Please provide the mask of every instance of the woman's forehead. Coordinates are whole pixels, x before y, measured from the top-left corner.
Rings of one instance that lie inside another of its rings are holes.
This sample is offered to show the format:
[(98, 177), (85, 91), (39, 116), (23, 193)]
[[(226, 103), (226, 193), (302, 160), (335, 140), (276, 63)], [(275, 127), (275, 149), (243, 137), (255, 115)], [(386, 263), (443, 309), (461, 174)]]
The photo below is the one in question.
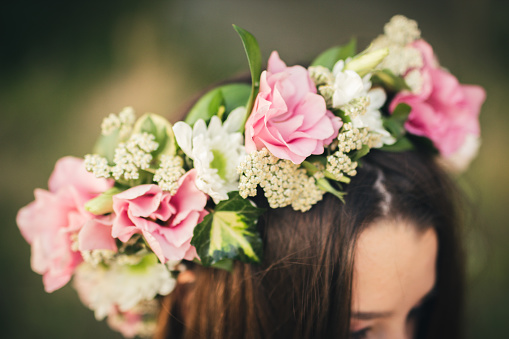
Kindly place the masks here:
[(354, 261), (354, 271), (352, 293), (352, 309), (356, 311), (368, 311), (372, 312), (385, 311), (397, 311), (400, 307), (403, 309), (416, 303), (426, 295), (434, 287), (436, 276), (437, 238), (435, 230), (431, 227), (423, 232), (410, 223), (401, 221), (391, 221), (384, 220), (375, 223), (363, 231), (360, 235), (356, 245)]

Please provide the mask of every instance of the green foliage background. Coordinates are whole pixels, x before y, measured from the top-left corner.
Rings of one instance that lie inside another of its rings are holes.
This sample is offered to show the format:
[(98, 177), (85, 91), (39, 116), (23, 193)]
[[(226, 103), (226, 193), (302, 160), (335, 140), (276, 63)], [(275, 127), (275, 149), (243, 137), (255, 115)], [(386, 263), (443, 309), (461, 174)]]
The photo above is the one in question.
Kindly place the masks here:
[(475, 217), (465, 231), (469, 262), (468, 338), (496, 338), (509, 331), (507, 323), (509, 298), (509, 228), (507, 204), (509, 200), (509, 159), (507, 155), (509, 120), (506, 99), (509, 92), (509, 25), (506, 19), (509, 3), (495, 0), (429, 0), (424, 2), (396, 0), (307, 1), (303, 0), (270, 1), (199, 0), (155, 1), (116, 0), (104, 1), (9, 1), (0, 12), (0, 161), (0, 210), (2, 217), (0, 236), (0, 337), (8, 338), (121, 338), (101, 322), (95, 322), (92, 312), (83, 307), (70, 285), (49, 295), (44, 292), (41, 277), (29, 270), (30, 249), (19, 233), (14, 220), (18, 209), (33, 200), (33, 188), (47, 188), (47, 180), (57, 159), (65, 155), (81, 156), (89, 152), (98, 134), (102, 118), (111, 112), (119, 112), (124, 106), (131, 105), (140, 113), (152, 112), (169, 117), (173, 121), (180, 119), (180, 111), (194, 95), (212, 83), (248, 70), (243, 49), (231, 23), (245, 28), (257, 37), (265, 60), (274, 48), (289, 65), (308, 61), (330, 46), (345, 43), (355, 34), (361, 48), (381, 32), (383, 25), (392, 15), (400, 13), (418, 21), (424, 37), (433, 45), (442, 63), (464, 83), (479, 83), (487, 89), (488, 97), (481, 116), (483, 139), (481, 154), (460, 181), (471, 199)]

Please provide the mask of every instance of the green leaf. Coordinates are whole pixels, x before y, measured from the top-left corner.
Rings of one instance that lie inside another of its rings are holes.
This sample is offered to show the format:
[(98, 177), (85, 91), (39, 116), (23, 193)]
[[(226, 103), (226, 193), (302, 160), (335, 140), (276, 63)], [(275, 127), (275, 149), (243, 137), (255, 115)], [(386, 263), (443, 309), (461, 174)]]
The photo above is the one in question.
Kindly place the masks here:
[(433, 154), (439, 154), (438, 150), (433, 143), (433, 141), (426, 137), (420, 136), (415, 135), (408, 133), (407, 137), (412, 143), (415, 147), (426, 152), (429, 152)]
[(119, 141), (118, 138), (119, 133), (118, 129), (108, 135), (100, 135), (95, 144), (93, 148), (92, 154), (97, 154), (101, 156), (106, 158), (111, 165), (113, 161), (115, 149), (117, 146)]
[(332, 186), (329, 181), (325, 178), (321, 178), (316, 181), (316, 184), (320, 189), (330, 193), (334, 195), (340, 199), (344, 204), (344, 198), (345, 192), (342, 192)]
[(202, 263), (205, 267), (217, 264), (226, 259), (240, 260), (246, 262), (257, 263), (261, 261), (262, 251), (262, 240), (256, 228), (257, 220), (264, 210), (253, 206), (249, 200), (243, 198), (236, 192), (229, 192), (229, 199), (221, 202), (216, 206), (215, 211), (205, 216), (202, 222), (196, 226), (191, 244), (195, 246)]
[(141, 117), (137, 120), (133, 128), (133, 133), (141, 133), (145, 132), (151, 134), (155, 136), (155, 141), (160, 145), (155, 153), (157, 155), (166, 154), (171, 155), (175, 154), (176, 150), (175, 140), (173, 131), (172, 126), (167, 119), (161, 116), (154, 114), (150, 113), (146, 113)]
[(220, 106), (225, 106), (226, 114), (238, 107), (246, 105), (249, 99), (251, 91), (251, 85), (240, 83), (235, 83), (233, 84), (229, 84), (217, 87), (208, 92), (198, 100), (194, 106), (191, 109), (184, 121), (192, 127), (197, 120), (202, 119), (207, 122), (212, 116), (217, 114)]
[(396, 107), (390, 116), (383, 119), (383, 125), (385, 129), (391, 133), (391, 135), (398, 139), (402, 138), (406, 131), (404, 125), (407, 120), (409, 115), (411, 111), (411, 107), (404, 103), (399, 103)]
[(357, 44), (356, 39), (352, 39), (345, 45), (332, 47), (323, 52), (316, 58), (312, 61), (311, 66), (323, 66), (331, 70), (332, 70), (337, 61), (346, 59), (355, 55), (356, 51), (356, 46)]
[[(247, 31), (233, 24), (233, 27), (239, 35), (242, 41), (248, 60), (250, 70), (251, 74), (252, 85), (251, 92), (249, 99), (246, 106), (246, 111), (248, 112), (246, 116), (246, 121), (250, 113), (254, 104), (255, 99), (258, 92), (261, 72), (261, 54), (258, 43), (254, 36)], [(241, 132), (243, 132), (245, 123), (242, 126)]]
[(117, 194), (124, 190), (117, 187), (112, 187), (103, 193), (85, 203), (85, 210), (95, 215), (102, 215), (113, 212), (113, 202), (112, 197)]
[(234, 263), (232, 259), (225, 259), (220, 261), (210, 266), (212, 267), (225, 270), (230, 272), (234, 271), (233, 270)]
[(376, 72), (372, 75), (371, 79), (373, 86), (379, 85), (385, 88), (390, 91), (395, 92), (399, 92), (403, 90), (410, 90), (410, 88), (402, 77), (394, 75), (389, 69), (385, 69)]
[(370, 150), (370, 149), (367, 145), (363, 145), (361, 149), (356, 151), (352, 157), (352, 161), (356, 161), (356, 162), (361, 158), (368, 154)]
[(384, 151), (398, 152), (412, 150), (415, 148), (412, 142), (406, 137), (399, 138), (394, 144), (390, 145), (385, 145), (380, 149)]

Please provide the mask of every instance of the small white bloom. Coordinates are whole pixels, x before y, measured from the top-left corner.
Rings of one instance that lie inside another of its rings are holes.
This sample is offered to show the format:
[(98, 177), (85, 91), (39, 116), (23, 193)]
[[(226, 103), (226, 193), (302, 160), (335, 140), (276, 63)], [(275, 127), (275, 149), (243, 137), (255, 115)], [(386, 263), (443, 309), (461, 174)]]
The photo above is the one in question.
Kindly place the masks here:
[(334, 93), (332, 99), (332, 104), (334, 108), (338, 108), (343, 105), (347, 104), (349, 102), (353, 99), (357, 98), (362, 95), (364, 88), (363, 80), (355, 71), (349, 70), (344, 70), (345, 61), (341, 60), (335, 64), (333, 69), (334, 81)]
[(420, 38), (421, 34), (416, 21), (409, 19), (402, 15), (394, 15), (391, 19), (384, 27), (384, 32), (387, 37), (391, 40), (397, 43), (402, 45), (406, 45)]
[(413, 69), (406, 74), (404, 78), (406, 83), (410, 88), (413, 93), (417, 94), (421, 92), (423, 84), (423, 77), (422, 72), (418, 69)]
[(134, 264), (129, 260), (120, 260), (124, 255), (117, 257), (118, 260), (113, 260), (109, 266), (96, 266), (84, 261), (76, 270), (73, 283), (83, 303), (95, 312), (95, 317), (100, 320), (107, 316), (116, 305), (121, 311), (128, 311), (142, 301), (152, 300), (157, 295), (168, 295), (176, 285), (176, 280), (171, 276), (170, 271), (177, 263), (161, 264), (153, 253), (146, 253), (128, 256), (131, 259), (136, 259)]
[(187, 156), (193, 160), (197, 173), (196, 186), (207, 194), (217, 203), (228, 198), (227, 193), (236, 190), (238, 186), (239, 175), (236, 169), (245, 155), (242, 133), (238, 132), (243, 122), (246, 111), (243, 106), (232, 111), (224, 123), (216, 116), (211, 117), (208, 127), (202, 119), (198, 120), (192, 128), (184, 122), (177, 122), (173, 127), (174, 132), (177, 143)]
[(364, 88), (363, 95), (369, 96), (370, 103), (366, 110), (365, 114), (359, 116), (352, 120), (353, 126), (356, 128), (369, 128), (370, 133), (379, 135), (379, 143), (372, 146), (379, 149), (383, 144), (392, 145), (396, 140), (391, 135), (383, 126), (382, 114), (380, 110), (386, 101), (386, 95), (384, 90), (380, 88), (376, 88), (372, 89), (371, 86), (370, 75), (364, 77)]

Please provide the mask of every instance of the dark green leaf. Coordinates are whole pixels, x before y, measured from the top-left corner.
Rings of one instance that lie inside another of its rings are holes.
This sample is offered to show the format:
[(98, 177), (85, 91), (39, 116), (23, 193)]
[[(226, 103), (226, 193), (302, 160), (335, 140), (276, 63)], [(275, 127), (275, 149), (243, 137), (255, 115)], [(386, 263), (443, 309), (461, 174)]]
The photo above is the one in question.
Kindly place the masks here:
[(375, 72), (372, 76), (371, 80), (374, 86), (378, 85), (383, 87), (387, 89), (392, 92), (399, 92), (403, 90), (408, 90), (410, 89), (403, 78), (399, 76), (394, 75), (390, 70), (386, 69)]
[(356, 51), (356, 46), (357, 44), (356, 39), (351, 39), (346, 45), (338, 46), (333, 47), (328, 49), (322, 53), (316, 58), (312, 61), (311, 66), (323, 66), (331, 70), (337, 61), (346, 59), (355, 55)]
[(240, 260), (244, 262), (256, 263), (261, 261), (262, 249), (262, 240), (256, 228), (258, 219), (264, 210), (253, 206), (249, 200), (243, 198), (236, 192), (229, 192), (229, 199), (221, 202), (217, 205), (214, 211), (206, 216), (201, 223), (196, 226), (191, 244), (195, 246), (202, 263), (205, 266), (210, 266), (218, 263), (226, 259)]
[[(248, 113), (246, 116), (246, 120), (253, 107), (255, 98), (258, 92), (261, 72), (261, 54), (258, 43), (254, 36), (247, 31), (235, 25), (233, 25), (234, 28), (239, 35), (242, 41), (248, 60), (250, 70), (251, 74), (252, 86), (251, 93), (248, 101), (246, 107)], [(244, 126), (246, 124), (242, 124), (242, 128), (241, 132), (243, 132)]]
[(198, 120), (202, 119), (207, 122), (214, 115), (216, 115), (220, 106), (224, 104), (227, 114), (239, 106), (245, 106), (249, 99), (251, 91), (251, 85), (240, 83), (234, 83), (225, 85), (215, 88), (207, 93), (199, 99), (189, 112), (185, 120), (185, 122), (191, 126)]
[(361, 149), (356, 151), (354, 154), (352, 158), (352, 161), (357, 161), (361, 158), (368, 154), (370, 150), (370, 149), (367, 145), (363, 145)]
[(398, 119), (397, 120), (403, 123), (407, 120), (409, 115), (411, 112), (411, 106), (408, 106), (410, 105), (403, 103), (399, 103), (396, 107), (390, 116), (394, 119)]
[(424, 151), (429, 152), (433, 154), (439, 154), (438, 150), (430, 139), (426, 137), (414, 135), (409, 133), (408, 138), (412, 143), (417, 148)]
[(414, 146), (410, 140), (406, 137), (399, 138), (394, 144), (390, 145), (385, 145), (380, 149), (384, 151), (398, 152), (412, 150), (414, 149)]
[(383, 125), (385, 129), (391, 133), (391, 135), (398, 139), (402, 138), (406, 131), (404, 125), (407, 120), (409, 115), (411, 111), (411, 107), (404, 103), (400, 103), (394, 110), (390, 116), (383, 118)]

